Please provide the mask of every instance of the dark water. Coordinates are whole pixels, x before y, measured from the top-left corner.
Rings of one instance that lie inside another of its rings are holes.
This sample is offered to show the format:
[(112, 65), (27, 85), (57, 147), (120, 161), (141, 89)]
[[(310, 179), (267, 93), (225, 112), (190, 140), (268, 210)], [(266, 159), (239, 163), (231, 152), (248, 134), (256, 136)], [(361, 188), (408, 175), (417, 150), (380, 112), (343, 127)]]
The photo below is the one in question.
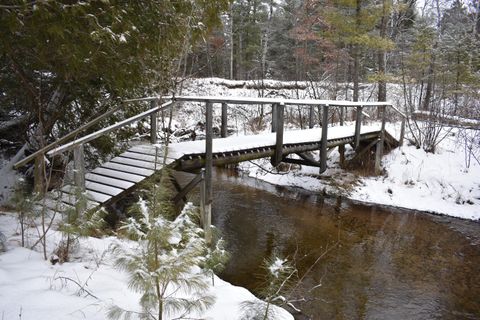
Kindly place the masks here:
[(261, 267), (263, 260), (274, 252), (294, 260), (302, 278), (294, 290), (285, 293), (291, 300), (300, 299), (294, 304), (303, 312), (294, 314), (297, 319), (480, 319), (480, 224), (410, 211), (355, 204), (349, 201), (335, 198), (325, 198), (302, 191), (275, 187), (252, 179), (236, 177), (227, 171), (220, 170), (215, 173), (213, 222), (222, 232), (232, 257), (222, 275), (224, 279), (236, 285), (243, 286), (258, 294), (264, 280), (264, 272)]

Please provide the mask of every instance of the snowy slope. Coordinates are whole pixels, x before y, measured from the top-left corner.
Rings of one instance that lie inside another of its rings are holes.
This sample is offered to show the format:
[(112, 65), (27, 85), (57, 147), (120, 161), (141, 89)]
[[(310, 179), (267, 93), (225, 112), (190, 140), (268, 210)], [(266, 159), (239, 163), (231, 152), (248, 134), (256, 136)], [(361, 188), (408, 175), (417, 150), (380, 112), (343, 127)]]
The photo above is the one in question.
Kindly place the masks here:
[[(41, 319), (62, 320), (75, 319), (104, 320), (109, 307), (114, 304), (128, 310), (139, 311), (139, 295), (131, 291), (127, 285), (127, 274), (119, 271), (112, 266), (114, 258), (109, 250), (110, 246), (118, 241), (115, 237), (82, 239), (72, 262), (53, 265), (49, 261), (44, 261), (42, 255), (36, 251), (20, 247), (19, 226), (14, 214), (0, 212), (0, 230), (7, 238), (7, 252), (0, 254), (0, 319), (11, 319), (34, 320)], [(217, 319), (242, 319), (241, 303), (245, 301), (260, 301), (244, 288), (234, 286), (215, 276), (215, 285), (209, 289), (216, 299), (215, 304), (202, 315), (191, 314), (192, 318)], [(281, 320), (294, 319), (291, 315), (283, 309), (274, 306), (276, 318)], [(50, 244), (49, 253), (53, 248), (53, 244), (58, 242), (61, 236), (59, 232), (54, 231), (49, 233), (48, 243)], [(29, 230), (33, 240), (34, 230)], [(168, 318), (175, 318), (175, 314)]]

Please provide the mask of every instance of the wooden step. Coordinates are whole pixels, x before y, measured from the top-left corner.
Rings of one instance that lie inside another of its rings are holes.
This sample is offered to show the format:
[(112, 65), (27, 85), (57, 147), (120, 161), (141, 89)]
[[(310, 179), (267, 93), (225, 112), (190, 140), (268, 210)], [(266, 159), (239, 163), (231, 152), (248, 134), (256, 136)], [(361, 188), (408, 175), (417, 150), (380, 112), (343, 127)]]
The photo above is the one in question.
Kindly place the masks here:
[(131, 159), (119, 156), (110, 160), (110, 162), (136, 167), (145, 169), (156, 170), (160, 170), (163, 166), (160, 164), (155, 165), (154, 163), (145, 161)]
[[(101, 204), (105, 203), (106, 202), (112, 198), (112, 196), (94, 191), (90, 190), (86, 190), (86, 195), (87, 199), (92, 200)], [(62, 201), (63, 201), (70, 204), (75, 205), (76, 201), (75, 190), (74, 186), (68, 185), (64, 187), (60, 190), (64, 191), (64, 193), (62, 193), (66, 195), (67, 201), (65, 201), (62, 197)]]
[(135, 183), (137, 183), (145, 179), (145, 176), (134, 174), (128, 173), (124, 173), (126, 172), (100, 167), (98, 167), (92, 171), (92, 174), (95, 174), (112, 178), (119, 179), (130, 182)]
[(85, 186), (87, 191), (93, 191), (101, 193), (108, 195), (115, 196), (119, 194), (125, 190), (123, 189), (114, 187), (94, 182), (88, 181), (86, 181)]
[(134, 185), (132, 182), (104, 176), (93, 173), (87, 173), (85, 177), (87, 181), (89, 181), (94, 182), (113, 187), (119, 188), (124, 190), (128, 189)]
[(154, 172), (154, 170), (146, 169), (142, 168), (134, 167), (127, 165), (112, 162), (108, 162), (103, 164), (102, 167), (105, 168), (113, 170), (121, 171), (126, 173), (138, 175), (145, 177), (147, 177), (151, 176)]
[[(127, 152), (148, 155), (155, 157), (156, 151), (155, 152), (155, 147), (151, 145), (138, 145), (133, 147), (129, 148)], [(170, 150), (167, 156), (167, 160), (166, 163), (169, 164), (180, 158), (180, 157), (184, 155), (179, 155), (173, 154), (171, 150)], [(163, 150), (159, 150), (157, 157), (163, 162)]]

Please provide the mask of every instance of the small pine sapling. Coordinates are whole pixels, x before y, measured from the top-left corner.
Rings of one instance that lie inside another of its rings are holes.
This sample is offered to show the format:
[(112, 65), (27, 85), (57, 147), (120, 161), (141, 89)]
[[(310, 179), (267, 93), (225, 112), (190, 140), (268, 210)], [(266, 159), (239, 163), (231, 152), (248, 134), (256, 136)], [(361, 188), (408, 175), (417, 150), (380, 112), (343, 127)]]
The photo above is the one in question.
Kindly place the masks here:
[(77, 189), (76, 194), (77, 203), (75, 208), (69, 208), (64, 212), (63, 221), (58, 228), (62, 233), (63, 238), (56, 249), (54, 253), (57, 256), (60, 263), (69, 261), (69, 259), (73, 246), (77, 243), (79, 238), (95, 235), (99, 235), (105, 224), (104, 217), (106, 216), (106, 212), (103, 208), (88, 210), (84, 210), (87, 206), (87, 199), (86, 194)]
[(140, 302), (141, 312), (128, 311), (114, 305), (110, 309), (108, 315), (110, 319), (128, 319), (135, 315), (142, 319), (151, 319), (162, 320), (165, 315), (179, 315), (183, 317), (192, 312), (201, 312), (213, 304), (214, 298), (207, 293), (208, 285), (203, 274), (194, 268), (204, 260), (206, 244), (202, 237), (202, 230), (191, 219), (189, 210), (184, 210), (175, 220), (171, 220), (174, 215), (174, 207), (168, 195), (168, 187), (164, 184), (168, 182), (168, 172), (162, 170), (158, 185), (153, 183), (150, 193), (147, 193), (147, 199), (141, 199), (132, 209), (136, 218), (131, 217), (120, 229), (136, 242), (133, 247), (129, 247), (118, 245), (114, 247), (113, 251), (116, 257), (115, 266), (129, 274), (129, 288), (141, 294)]

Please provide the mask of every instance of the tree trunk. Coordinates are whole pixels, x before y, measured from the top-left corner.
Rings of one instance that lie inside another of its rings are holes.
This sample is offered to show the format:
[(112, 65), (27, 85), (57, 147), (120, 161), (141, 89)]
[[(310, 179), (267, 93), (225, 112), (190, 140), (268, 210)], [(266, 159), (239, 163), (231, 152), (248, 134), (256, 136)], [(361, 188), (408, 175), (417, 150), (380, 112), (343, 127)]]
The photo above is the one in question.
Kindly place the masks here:
[[(378, 83), (378, 101), (384, 102), (387, 98), (386, 83), (385, 75), (386, 73), (386, 51), (383, 49), (378, 52), (377, 56), (378, 66), (378, 74), (379, 78)], [(382, 15), (380, 23), (380, 36), (382, 39), (386, 39), (386, 33), (387, 29), (388, 19), (386, 4), (386, 0), (382, 0)]]

